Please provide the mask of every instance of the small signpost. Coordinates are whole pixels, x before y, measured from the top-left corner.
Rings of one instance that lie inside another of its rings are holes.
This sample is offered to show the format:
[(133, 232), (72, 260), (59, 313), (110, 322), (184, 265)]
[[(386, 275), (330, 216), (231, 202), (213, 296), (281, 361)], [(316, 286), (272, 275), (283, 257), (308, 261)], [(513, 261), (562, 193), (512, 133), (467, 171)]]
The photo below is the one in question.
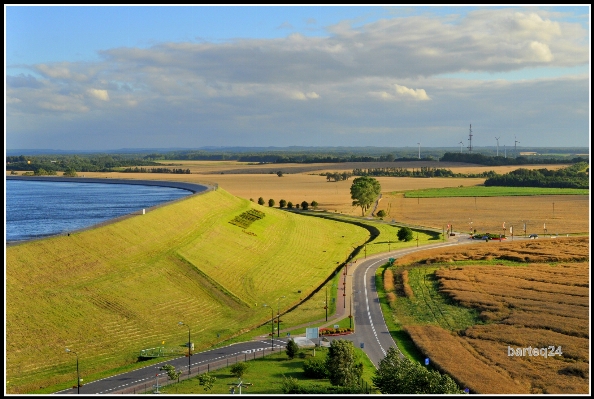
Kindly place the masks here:
[(230, 393), (233, 394), (235, 393), (235, 388), (239, 388), (239, 394), (241, 394), (241, 390), (243, 386), (244, 387), (247, 389), (248, 387), (254, 385), (251, 383), (245, 383), (240, 379), (239, 379), (237, 384), (231, 385), (230, 388)]

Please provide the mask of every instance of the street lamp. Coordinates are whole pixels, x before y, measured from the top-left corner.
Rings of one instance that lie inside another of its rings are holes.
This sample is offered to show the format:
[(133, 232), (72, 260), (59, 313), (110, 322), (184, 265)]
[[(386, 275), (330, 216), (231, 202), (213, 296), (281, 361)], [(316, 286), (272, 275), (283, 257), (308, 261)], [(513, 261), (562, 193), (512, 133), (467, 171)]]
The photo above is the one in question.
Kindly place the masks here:
[[(273, 341), (274, 335), (274, 311), (272, 306), (270, 306), (271, 310), (271, 350), (274, 350), (274, 339)], [(268, 307), (268, 305), (267, 304), (263, 304), (264, 307)]]
[(326, 321), (328, 321), (328, 288), (326, 285), (326, 291), (325, 308), (326, 317)]
[(285, 296), (280, 296), (282, 297), (277, 298), (277, 319), (277, 337), (280, 337), (280, 299), (285, 298)]
[(177, 325), (185, 325), (188, 329), (188, 375), (192, 374), (191, 373), (191, 330), (189, 326), (181, 321), (177, 323), (179, 324)]
[(71, 349), (66, 348), (65, 351), (68, 353), (74, 353), (76, 356), (77, 375), (77, 394), (80, 394), (80, 381), (79, 368), (79, 364), (78, 355), (76, 352), (69, 350)]

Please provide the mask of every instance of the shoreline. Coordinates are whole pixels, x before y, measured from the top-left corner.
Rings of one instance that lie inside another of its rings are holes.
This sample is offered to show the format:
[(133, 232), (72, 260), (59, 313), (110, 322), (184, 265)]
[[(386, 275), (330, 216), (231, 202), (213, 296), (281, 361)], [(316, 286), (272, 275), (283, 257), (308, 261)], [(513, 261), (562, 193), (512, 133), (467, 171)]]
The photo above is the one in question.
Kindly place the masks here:
[(11, 175), (5, 175), (6, 180), (19, 180), (42, 181), (68, 182), (81, 183), (117, 184), (156, 186), (181, 189), (189, 191), (195, 194), (216, 189), (214, 185), (192, 183), (163, 180), (149, 180), (127, 179), (97, 178), (73, 177), (49, 176), (33, 176)]
[[(101, 184), (124, 184), (133, 185), (156, 186), (186, 190), (192, 192), (189, 195), (169, 201), (161, 203), (145, 209), (147, 212), (169, 204), (184, 200), (195, 195), (200, 195), (217, 189), (218, 186), (206, 184), (201, 184), (160, 180), (138, 180), (98, 178), (42, 176), (22, 176), (6, 175), (6, 180), (21, 180), (44, 181)], [(65, 232), (56, 233), (28, 239), (22, 240), (5, 241), (5, 247), (13, 246), (59, 236), (69, 235), (74, 233), (78, 233), (110, 224), (141, 214), (137, 211), (114, 218), (85, 227)]]

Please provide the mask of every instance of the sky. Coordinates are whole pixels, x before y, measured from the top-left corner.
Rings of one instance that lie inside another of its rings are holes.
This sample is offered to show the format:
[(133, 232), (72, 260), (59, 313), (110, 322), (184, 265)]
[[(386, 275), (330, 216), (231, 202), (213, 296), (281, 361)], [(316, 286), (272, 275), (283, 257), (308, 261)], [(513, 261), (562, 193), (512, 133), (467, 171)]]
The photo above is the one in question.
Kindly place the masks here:
[(564, 147), (590, 147), (590, 6), (500, 6), (496, 7), (340, 6), (9, 6), (5, 7), (5, 148), (103, 151), (130, 148), (198, 148), (206, 146), (288, 146), (467, 147), (471, 124), (473, 146)]

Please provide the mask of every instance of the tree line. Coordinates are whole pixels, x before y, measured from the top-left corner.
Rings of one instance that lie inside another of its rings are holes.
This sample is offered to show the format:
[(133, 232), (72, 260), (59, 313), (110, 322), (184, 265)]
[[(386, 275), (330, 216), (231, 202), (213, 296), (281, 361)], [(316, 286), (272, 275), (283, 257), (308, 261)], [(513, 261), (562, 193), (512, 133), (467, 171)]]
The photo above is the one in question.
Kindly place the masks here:
[(532, 170), (521, 168), (502, 175), (492, 176), (485, 181), (485, 186), (500, 186), (523, 187), (537, 187), (560, 188), (574, 188), (585, 189), (589, 188), (589, 169), (588, 164), (584, 162), (580, 162), (569, 167), (557, 170), (549, 170), (545, 168), (542, 169)]
[(46, 155), (38, 156), (10, 156), (6, 157), (6, 170), (31, 170), (35, 171), (42, 169), (55, 172), (61, 170), (66, 170), (71, 169), (80, 172), (106, 172), (115, 171), (116, 168), (138, 166), (162, 166), (162, 164), (140, 158), (121, 155), (92, 154), (87, 156), (73, 155), (62, 155), (50, 156)]
[[(296, 202), (295, 205), (293, 202), (282, 199), (279, 202), (279, 208), (284, 209), (282, 208), (293, 209), (299, 209), (308, 210), (310, 206), (315, 209), (319, 206), (318, 202), (314, 200), (310, 204), (306, 201), (302, 201), (301, 203)], [(268, 199), (268, 207), (273, 207), (276, 205), (276, 201), (273, 199)], [(267, 203), (266, 202), (263, 197), (259, 197), (257, 203), (263, 206)], [(254, 198), (250, 198), (250, 202), (254, 202)]]
[(497, 175), (497, 173), (493, 171), (487, 171), (475, 174), (471, 173), (463, 174), (465, 173), (453, 173), (450, 169), (426, 167), (414, 168), (410, 170), (406, 168), (389, 168), (372, 168), (364, 169), (360, 168), (354, 169), (352, 174), (356, 176), (376, 176), (399, 177), (453, 177), (476, 178), (485, 178)]
[(521, 165), (534, 164), (562, 164), (584, 162), (589, 161), (585, 158), (581, 157), (575, 157), (569, 160), (567, 158), (551, 157), (546, 158), (541, 156), (519, 156), (515, 157), (493, 156), (484, 155), (479, 153), (457, 153), (447, 152), (438, 160), (442, 162), (455, 162), (472, 163), (489, 166)]
[(143, 167), (139, 168), (138, 166), (134, 168), (126, 168), (121, 172), (130, 173), (161, 173), (184, 174), (191, 174), (190, 169), (182, 169), (156, 168), (152, 168), (148, 169)]

